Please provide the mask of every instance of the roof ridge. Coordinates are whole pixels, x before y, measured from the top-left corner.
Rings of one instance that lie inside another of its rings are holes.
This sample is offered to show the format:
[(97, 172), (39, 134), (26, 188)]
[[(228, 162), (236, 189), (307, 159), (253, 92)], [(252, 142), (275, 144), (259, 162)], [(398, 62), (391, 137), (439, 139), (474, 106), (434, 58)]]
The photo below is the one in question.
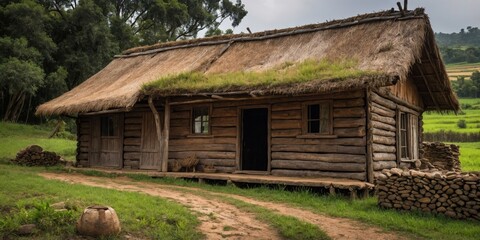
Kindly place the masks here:
[(125, 50), (121, 55), (117, 55), (114, 57), (130, 57), (148, 54), (180, 48), (192, 47), (206, 45), (213, 45), (231, 42), (232, 41), (245, 41), (260, 40), (284, 36), (304, 33), (351, 26), (354, 25), (377, 21), (394, 20), (404, 20), (426, 16), (423, 8), (418, 8), (414, 10), (403, 12), (391, 10), (377, 12), (373, 13), (363, 14), (343, 19), (328, 21), (323, 23), (311, 24), (295, 27), (280, 29), (269, 30), (247, 34), (243, 33), (209, 37), (159, 43), (151, 45), (137, 47)]

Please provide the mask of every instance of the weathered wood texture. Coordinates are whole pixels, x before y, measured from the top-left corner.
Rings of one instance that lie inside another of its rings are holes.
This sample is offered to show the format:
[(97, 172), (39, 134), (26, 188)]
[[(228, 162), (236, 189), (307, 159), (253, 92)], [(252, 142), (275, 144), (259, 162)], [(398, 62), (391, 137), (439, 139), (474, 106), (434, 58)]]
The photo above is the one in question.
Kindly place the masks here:
[(76, 159), (77, 163), (83, 167), (88, 167), (89, 165), (89, 150), (91, 138), (91, 124), (90, 117), (84, 116), (79, 116), (77, 120), (77, 154)]
[[(217, 102), (211, 103), (211, 134), (206, 136), (197, 136), (191, 133), (191, 108), (199, 105), (189, 104), (172, 106), (171, 113), (169, 160), (171, 162), (194, 155), (200, 159), (200, 165), (211, 164), (218, 170), (230, 172), (239, 169), (236, 165), (238, 142), (237, 138), (239, 123), (238, 108), (259, 105), (271, 105), (271, 164), (272, 174), (285, 173), (289, 175), (302, 176), (312, 175), (319, 176), (332, 176), (365, 180), (366, 122), (364, 91), (349, 92), (305, 97), (283, 97), (272, 99), (262, 99), (258, 100)], [(323, 101), (321, 100), (331, 100), (333, 121), (333, 138), (302, 138), (303, 134), (302, 106), (307, 102)], [(182, 101), (179, 97), (176, 101)]]

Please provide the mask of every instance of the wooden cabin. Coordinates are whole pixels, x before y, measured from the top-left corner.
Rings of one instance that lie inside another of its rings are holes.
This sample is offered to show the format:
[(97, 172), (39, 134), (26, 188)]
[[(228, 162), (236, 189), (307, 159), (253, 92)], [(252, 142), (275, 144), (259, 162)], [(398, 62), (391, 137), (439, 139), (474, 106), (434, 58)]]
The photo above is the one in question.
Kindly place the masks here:
[[(163, 171), (172, 171), (177, 161), (194, 156), (199, 159), (198, 172), (208, 165), (223, 173), (259, 173), (282, 176), (337, 177), (372, 182), (376, 172), (395, 167), (408, 167), (421, 157), (419, 151), (422, 140), (422, 113), (427, 110), (442, 111), (458, 111), (459, 105), (453, 92), (437, 47), (428, 17), (422, 9), (404, 12), (386, 11), (318, 24), (250, 34), (230, 35), (165, 43), (131, 49), (117, 56), (106, 67), (72, 90), (38, 107), (37, 115), (68, 115), (76, 118), (78, 129), (77, 162), (78, 166)], [(313, 76), (298, 75), (298, 79), (281, 75), (301, 71), (295, 68), (307, 61), (327, 65), (315, 69)], [(240, 74), (244, 79), (235, 79)], [(338, 70), (334, 64), (342, 65)], [(271, 78), (267, 74), (278, 74)]]

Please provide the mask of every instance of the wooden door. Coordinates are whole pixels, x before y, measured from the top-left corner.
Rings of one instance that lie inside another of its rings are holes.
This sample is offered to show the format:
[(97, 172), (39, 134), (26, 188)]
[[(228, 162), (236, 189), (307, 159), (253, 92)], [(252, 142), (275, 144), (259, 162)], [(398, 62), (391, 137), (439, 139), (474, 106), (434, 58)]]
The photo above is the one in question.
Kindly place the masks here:
[(160, 146), (157, 135), (154, 116), (151, 112), (148, 112), (143, 114), (141, 146), (140, 169), (159, 169), (161, 163), (160, 154)]
[(92, 116), (92, 135), (90, 158), (91, 166), (100, 167), (121, 168), (123, 161), (123, 123), (124, 115), (123, 114)]

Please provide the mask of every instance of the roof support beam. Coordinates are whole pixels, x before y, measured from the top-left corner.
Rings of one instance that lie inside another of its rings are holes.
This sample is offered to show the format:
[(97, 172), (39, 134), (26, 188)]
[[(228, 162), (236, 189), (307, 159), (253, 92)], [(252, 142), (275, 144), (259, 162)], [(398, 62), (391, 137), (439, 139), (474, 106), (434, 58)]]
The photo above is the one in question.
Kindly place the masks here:
[(165, 98), (164, 119), (163, 139), (162, 144), (163, 148), (161, 149), (163, 150), (162, 157), (162, 162), (161, 166), (162, 172), (168, 172), (168, 163), (169, 143), (169, 138), (170, 118), (170, 112), (171, 106), (170, 108), (169, 97)]
[(419, 65), (416, 65), (421, 75), (423, 80), (430, 95), (430, 96), (434, 103), (436, 107), (439, 112), (441, 111), (440, 107), (437, 101), (432, 92), (428, 83), (428, 81), (425, 76), (424, 77), (423, 71)]
[[(149, 96), (148, 101), (148, 103), (154, 117), (156, 129), (158, 143), (160, 144), (159, 149), (158, 160), (163, 159), (162, 155), (160, 151), (162, 151), (162, 134), (160, 118), (159, 114), (153, 102), (152, 96)], [(159, 169), (159, 171), (163, 170), (162, 165), (159, 165), (158, 171)]]

